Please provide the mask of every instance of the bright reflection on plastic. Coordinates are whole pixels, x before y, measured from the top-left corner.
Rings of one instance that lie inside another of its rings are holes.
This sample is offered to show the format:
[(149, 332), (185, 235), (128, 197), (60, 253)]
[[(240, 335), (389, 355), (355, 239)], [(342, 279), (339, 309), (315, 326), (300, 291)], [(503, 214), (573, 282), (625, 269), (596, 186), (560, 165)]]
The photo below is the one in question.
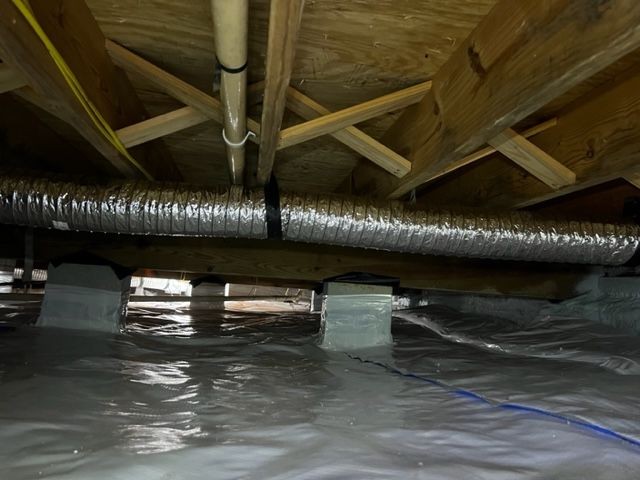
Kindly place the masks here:
[(163, 407), (159, 408), (157, 403), (149, 404), (143, 402), (135, 401), (119, 404), (111, 401), (104, 414), (123, 418), (123, 423), (118, 430), (123, 439), (121, 443), (124, 449), (140, 454), (148, 454), (168, 452), (185, 448), (191, 444), (193, 439), (206, 436), (201, 427), (195, 410), (199, 403), (200, 383), (195, 383), (193, 378), (186, 371), (192, 366), (186, 361), (175, 361), (163, 363), (152, 363), (123, 360), (121, 370), (123, 377), (135, 384), (143, 384), (154, 389), (152, 391)]

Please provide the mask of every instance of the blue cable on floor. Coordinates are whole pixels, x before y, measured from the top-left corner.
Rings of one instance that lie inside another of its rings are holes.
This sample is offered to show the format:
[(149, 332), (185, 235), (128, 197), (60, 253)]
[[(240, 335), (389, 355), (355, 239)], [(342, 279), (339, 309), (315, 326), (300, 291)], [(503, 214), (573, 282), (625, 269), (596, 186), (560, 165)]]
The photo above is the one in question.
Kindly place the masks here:
[(474, 399), (488, 405), (510, 410), (519, 411), (541, 415), (564, 422), (569, 425), (575, 425), (595, 432), (605, 436), (626, 442), (636, 447), (640, 447), (640, 441), (624, 435), (605, 427), (589, 422), (568, 417), (558, 413), (535, 407), (513, 403), (501, 403), (493, 402), (481, 395), (468, 390), (451, 386), (437, 380), (412, 373), (403, 371), (389, 365), (377, 361), (364, 359), (350, 354), (346, 354), (349, 358), (360, 361), (362, 363), (375, 365), (395, 374), (405, 377), (419, 380), (441, 388), (460, 396)]

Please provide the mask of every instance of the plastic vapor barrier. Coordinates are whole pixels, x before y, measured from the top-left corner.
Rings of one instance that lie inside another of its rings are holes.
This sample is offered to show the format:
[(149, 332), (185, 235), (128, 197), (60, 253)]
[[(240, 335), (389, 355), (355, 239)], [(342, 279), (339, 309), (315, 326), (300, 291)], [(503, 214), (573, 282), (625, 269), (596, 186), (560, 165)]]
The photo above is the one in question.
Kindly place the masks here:
[[(317, 347), (318, 315), (270, 315), (242, 314), (166, 304), (129, 310), (125, 335), (107, 335), (83, 331), (19, 327), (0, 329), (0, 478), (15, 480), (48, 479), (87, 480), (178, 478), (182, 480), (219, 479), (366, 479), (389, 478), (442, 480), (475, 478), (496, 480), (585, 479), (628, 480), (637, 478), (640, 467), (639, 376), (633, 368), (614, 367), (614, 359), (624, 357), (630, 366), (640, 358), (640, 346), (613, 328), (579, 320), (552, 317), (528, 322), (465, 315), (455, 309), (415, 310), (446, 330), (446, 336), (399, 319), (394, 320), (393, 344), (374, 349), (336, 352)], [(15, 319), (16, 309), (0, 309), (0, 324)], [(527, 343), (540, 346), (529, 356)], [(482, 347), (482, 342), (503, 347)]]

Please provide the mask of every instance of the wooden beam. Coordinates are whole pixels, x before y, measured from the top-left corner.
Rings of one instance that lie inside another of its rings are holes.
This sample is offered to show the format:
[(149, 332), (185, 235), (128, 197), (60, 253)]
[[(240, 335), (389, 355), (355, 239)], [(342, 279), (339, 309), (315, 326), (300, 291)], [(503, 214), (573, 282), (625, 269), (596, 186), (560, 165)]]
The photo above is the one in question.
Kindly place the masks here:
[[(202, 111), (190, 106), (186, 106), (178, 109), (120, 129), (115, 132), (122, 142), (127, 148), (148, 142), (161, 137), (166, 136), (210, 120), (209, 116), (205, 115)], [(247, 105), (253, 105), (261, 102), (264, 89), (264, 82), (260, 81), (248, 86), (247, 91)]]
[(19, 88), (23, 87), (28, 84), (21, 75), (14, 69), (4, 64), (0, 64), (0, 94), (12, 91)]
[[(351, 126), (331, 133), (331, 136), (395, 176), (402, 177), (410, 171), (411, 165), (409, 161), (355, 127)], [(303, 119), (311, 119), (331, 114), (331, 112), (310, 98), (290, 86), (287, 92), (287, 107)]]
[[(497, 152), (495, 148), (491, 146), (487, 146), (457, 161), (452, 163), (441, 171), (436, 173), (424, 181), (422, 187), (466, 166), (470, 165)], [(530, 138), (539, 134), (557, 125), (557, 118), (552, 118), (525, 130), (519, 134), (526, 138)], [(381, 183), (374, 181), (366, 185), (357, 185), (356, 190), (361, 193), (367, 193), (372, 196), (379, 196), (383, 193), (375, 189), (380, 187)], [(367, 176), (362, 174), (363, 169), (361, 165), (354, 174), (355, 178), (360, 181)], [(377, 175), (378, 179), (383, 175)], [(369, 171), (369, 177), (373, 177), (372, 176)]]
[(76, 149), (74, 144), (58, 134), (51, 127), (42, 117), (41, 113), (32, 106), (13, 95), (1, 95), (0, 100), (0, 165), (5, 168), (21, 168), (41, 170), (52, 172), (70, 172), (83, 175), (95, 173), (97, 165), (104, 164), (103, 158), (99, 155), (89, 156)]
[(117, 130), (116, 133), (122, 142), (127, 148), (141, 144), (185, 129), (208, 121), (210, 118), (199, 110), (189, 106), (181, 108)]
[[(12, 1), (0, 3), (0, 57), (21, 74), (38, 95), (50, 103), (56, 103), (59, 107), (51, 109), (72, 126), (122, 174), (131, 178), (140, 176), (141, 171), (148, 175), (160, 178), (173, 178), (179, 174), (165, 151), (161, 152), (159, 147), (152, 152), (141, 151), (133, 152), (142, 170), (139, 170), (110, 138), (104, 127), (95, 120), (96, 116), (78, 97), (32, 26)], [(33, 16), (70, 69), (87, 98), (111, 128), (142, 120), (146, 113), (124, 73), (117, 70), (104, 50), (104, 36), (84, 1), (64, 0), (31, 0), (29, 14)]]
[(636, 185), (632, 182), (637, 180), (640, 173), (639, 167), (633, 167), (626, 170), (616, 172), (608, 174), (592, 177), (570, 186), (517, 203), (513, 204), (512, 208), (521, 209), (541, 204), (545, 202), (601, 185), (610, 182), (619, 178), (623, 178), (631, 183)]
[(640, 189), (640, 171), (635, 171), (630, 173), (623, 176), (624, 180), (625, 180), (632, 185), (637, 188)]
[[(451, 164), (439, 172), (427, 179), (423, 184), (423, 186), (451, 173), (457, 170), (496, 153), (497, 150), (491, 146), (487, 146)], [(532, 127), (522, 132), (521, 135), (526, 138), (532, 137), (552, 127), (556, 126), (557, 122), (557, 118), (553, 118)]]
[(86, 139), (123, 175), (132, 178), (139, 174), (126, 158), (121, 155), (111, 142), (106, 139), (72, 91), (42, 42), (11, 1), (0, 2), (0, 57), (8, 64), (19, 72), (37, 92), (41, 96), (54, 98), (64, 115), (63, 119), (74, 126), (82, 136)]
[(286, 148), (324, 135), (333, 133), (356, 124), (381, 115), (404, 108), (420, 101), (431, 88), (431, 82), (427, 81), (399, 91), (335, 112), (325, 114), (318, 118), (293, 126), (281, 131), (278, 145), (278, 149)]
[(265, 83), (263, 80), (250, 84), (247, 88), (246, 92), (247, 98), (247, 107), (251, 107), (263, 103)]
[[(580, 284), (591, 270), (590, 267), (501, 261), (496, 262), (416, 255), (278, 241), (201, 238), (158, 237), (94, 234), (41, 230), (34, 235), (35, 262), (40, 264), (56, 257), (82, 250), (91, 252), (127, 266), (152, 268), (164, 271), (193, 272), (217, 274), (223, 277), (242, 276), (263, 279), (286, 279), (290, 286), (320, 281), (328, 277), (352, 271), (361, 271), (400, 278), (401, 285), (408, 288), (440, 289), (535, 296), (546, 298), (565, 298), (581, 293)], [(22, 230), (16, 227), (0, 226), (0, 246), (7, 257), (19, 258), (24, 244)], [(17, 232), (12, 238), (10, 231)]]
[[(116, 65), (129, 72), (140, 75), (162, 90), (166, 93), (203, 114), (207, 117), (221, 124), (223, 123), (222, 105), (220, 101), (204, 92), (162, 69), (112, 41), (107, 39), (105, 44), (108, 51)], [(248, 117), (247, 122), (248, 129), (255, 133), (258, 137), (250, 137), (251, 140), (257, 143), (260, 132), (260, 125)], [(196, 114), (190, 114), (193, 118)]]
[(611, 0), (603, 3), (590, 0), (547, 0), (543, 2), (532, 2), (528, 0), (500, 0), (434, 76), (432, 89), (418, 106), (404, 113), (392, 128), (390, 147), (413, 162), (412, 172), (400, 181), (391, 184), (387, 192), (393, 198), (398, 198), (421, 184), (431, 176), (467, 154), (590, 76), (640, 46), (640, 4), (629, 0)]
[(265, 90), (261, 124), (262, 130), (259, 152), (259, 157), (256, 175), (258, 184), (264, 184), (269, 181), (273, 168), (286, 101), (286, 93), (289, 85), (296, 47), (297, 37), (303, 10), (304, 0), (271, 0), (269, 22), (267, 51), (265, 73)]
[(624, 207), (630, 197), (638, 197), (638, 190), (632, 185), (622, 179), (616, 179), (610, 182), (585, 190), (573, 195), (564, 196), (552, 201), (529, 207), (527, 210), (541, 216), (578, 220), (584, 220), (605, 223), (628, 223), (634, 221), (628, 208)]
[(576, 183), (554, 192), (549, 192), (547, 187), (520, 170), (512, 167), (501, 158), (490, 158), (469, 170), (428, 190), (425, 195), (425, 201), (443, 204), (463, 206), (482, 205), (490, 209), (522, 208), (590, 188), (620, 178), (640, 165), (640, 66), (634, 66), (611, 81), (572, 103), (559, 113), (557, 127), (537, 135), (532, 142), (576, 174)]
[(551, 188), (556, 189), (575, 183), (576, 177), (574, 173), (541, 149), (519, 134), (511, 129), (507, 129), (488, 141), (490, 145)]

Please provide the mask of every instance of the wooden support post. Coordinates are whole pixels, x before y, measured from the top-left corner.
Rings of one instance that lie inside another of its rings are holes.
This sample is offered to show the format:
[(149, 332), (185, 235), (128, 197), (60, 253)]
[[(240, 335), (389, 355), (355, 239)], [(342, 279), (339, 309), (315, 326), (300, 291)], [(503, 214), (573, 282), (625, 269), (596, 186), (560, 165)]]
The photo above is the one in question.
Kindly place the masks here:
[(273, 168), (286, 101), (286, 93), (289, 85), (296, 47), (297, 37), (303, 10), (304, 0), (270, 0), (270, 10), (266, 66), (265, 90), (261, 124), (262, 128), (257, 171), (257, 182), (262, 185), (269, 181)]

